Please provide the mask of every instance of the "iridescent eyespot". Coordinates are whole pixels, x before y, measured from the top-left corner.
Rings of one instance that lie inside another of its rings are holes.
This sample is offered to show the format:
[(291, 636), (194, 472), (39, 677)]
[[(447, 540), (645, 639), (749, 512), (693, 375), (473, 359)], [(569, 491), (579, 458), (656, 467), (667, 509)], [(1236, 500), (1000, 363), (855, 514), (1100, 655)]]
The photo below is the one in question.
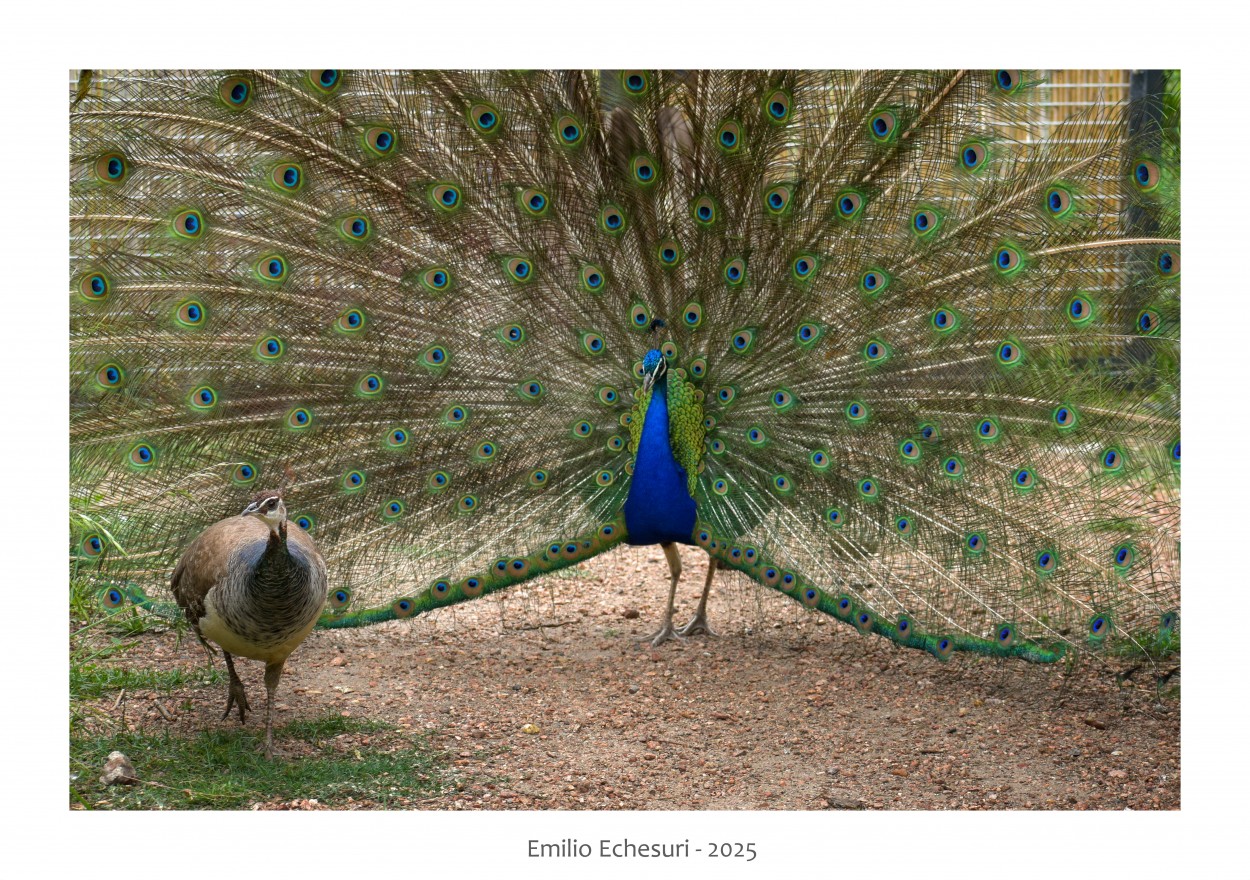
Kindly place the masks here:
[(369, 238), (372, 230), (372, 226), (366, 217), (359, 215), (353, 215), (342, 219), (338, 222), (338, 231), (344, 239), (350, 242), (363, 242)]
[(1104, 471), (1109, 472), (1118, 472), (1124, 467), (1124, 455), (1120, 450), (1114, 447), (1110, 447), (1102, 451), (1099, 457), (1100, 464)]
[(1111, 555), (1113, 564), (1120, 572), (1126, 571), (1132, 566), (1135, 560), (1135, 550), (1132, 544), (1128, 543), (1118, 545), (1114, 548)]
[(983, 167), (989, 152), (983, 143), (975, 142), (969, 142), (961, 147), (959, 153), (960, 164), (963, 169), (970, 171), (975, 171)]
[(825, 515), (825, 519), (828, 524), (835, 528), (841, 528), (844, 523), (844, 516), (840, 510), (836, 508), (831, 508), (826, 510)]
[(712, 225), (717, 220), (717, 208), (716, 203), (709, 197), (703, 196), (696, 199), (692, 204), (691, 210), (696, 223), (705, 227)]
[(603, 338), (598, 334), (589, 332), (581, 334), (581, 342), (583, 350), (589, 354), (597, 356), (603, 353), (606, 349), (606, 345)]
[(1033, 488), (1035, 485), (1035, 478), (1032, 472), (1026, 468), (1019, 468), (1013, 474), (1012, 479), (1012, 483), (1017, 489), (1026, 490)]
[(797, 328), (795, 337), (796, 341), (800, 346), (811, 347), (818, 341), (822, 334), (822, 329), (819, 325), (808, 322), (804, 322)]
[(1170, 454), (1172, 461), (1176, 464), (1180, 464), (1181, 455), (1180, 442), (1178, 439), (1170, 448)]
[(95, 162), (94, 173), (99, 180), (106, 183), (119, 183), (125, 179), (130, 168), (124, 156), (120, 153), (110, 152), (99, 157)]
[(948, 333), (958, 328), (960, 322), (958, 313), (949, 308), (940, 308), (933, 313), (930, 322), (932, 327), (940, 333)]
[(891, 140), (897, 129), (897, 119), (894, 113), (888, 110), (883, 110), (874, 114), (868, 122), (870, 136), (879, 143), (884, 143)]
[(602, 386), (597, 391), (596, 395), (598, 400), (602, 403), (609, 406), (613, 406), (619, 401), (619, 395), (616, 389), (610, 386)]
[(420, 284), (426, 289), (435, 293), (445, 292), (451, 284), (451, 276), (449, 270), (440, 266), (425, 270), (419, 277)]
[(858, 486), (858, 490), (861, 496), (865, 498), (875, 498), (878, 494), (878, 487), (875, 480), (869, 478), (861, 480)]
[(931, 209), (922, 209), (913, 213), (911, 221), (911, 227), (916, 234), (922, 237), (932, 234), (941, 224), (941, 216), (935, 211)]
[(289, 412), (286, 417), (286, 424), (289, 428), (296, 429), (307, 429), (313, 422), (313, 417), (310, 411), (303, 407), (297, 407)]
[(411, 598), (402, 598), (392, 603), (391, 610), (395, 617), (399, 619), (403, 619), (412, 615), (416, 609), (416, 604)]
[(258, 475), (258, 471), (256, 467), (248, 463), (240, 463), (232, 471), (231, 478), (234, 483), (244, 485), (254, 482)]
[(721, 439), (713, 439), (708, 442), (708, 450), (717, 455), (723, 454), (726, 450), (726, 445)]
[(396, 427), (389, 430), (385, 437), (386, 444), (392, 448), (401, 448), (406, 446), (409, 441), (409, 434), (405, 429)]
[(667, 360), (671, 362), (677, 357), (678, 351), (676, 344), (671, 341), (666, 341), (661, 345), (660, 349), (662, 356)]
[(913, 440), (904, 440), (899, 445), (898, 450), (901, 457), (907, 462), (915, 462), (920, 460), (922, 456), (922, 451), (920, 446)]
[(110, 587), (101, 594), (100, 600), (102, 605), (107, 609), (115, 609), (121, 607), (124, 603), (126, 598), (124, 593), (115, 587)]
[(949, 456), (943, 463), (942, 470), (945, 475), (952, 478), (960, 477), (963, 473), (963, 465), (961, 460), (955, 456)]
[(809, 586), (804, 586), (799, 595), (801, 600), (804, 605), (810, 608), (819, 606), (820, 597), (820, 591), (813, 587)]
[(606, 442), (605, 447), (611, 452), (620, 452), (624, 447), (625, 443), (624, 438), (619, 435), (612, 435)]
[(814, 275), (819, 265), (819, 260), (815, 255), (809, 254), (801, 254), (792, 261), (791, 274), (796, 280), (803, 281), (810, 281)]
[(1037, 569), (1041, 572), (1048, 573), (1054, 571), (1058, 564), (1058, 557), (1052, 550), (1043, 550), (1037, 554), (1035, 561)]
[(271, 335), (260, 340), (255, 347), (255, 351), (258, 357), (267, 361), (273, 361), (279, 359), (283, 355), (285, 348), (284, 343), (277, 337)]
[(514, 345), (523, 342), (526, 337), (524, 329), (519, 324), (511, 324), (500, 328), (496, 332), (497, 337), (506, 344)]
[(1102, 614), (1096, 614), (1089, 620), (1089, 639), (1093, 642), (1099, 642), (1103, 640), (1111, 629), (1111, 622), (1109, 616)]
[(193, 389), (189, 394), (187, 399), (190, 406), (194, 409), (202, 411), (212, 410), (218, 402), (218, 396), (214, 389), (209, 386), (205, 385)]
[(996, 357), (998, 362), (1004, 366), (1011, 366), (1020, 362), (1023, 356), (1023, 351), (1018, 344), (1010, 340), (1000, 343), (996, 350)]
[(330, 592), (329, 601), (332, 608), (336, 609), (340, 609), (344, 607), (349, 603), (351, 594), (349, 590), (342, 588)]
[(611, 235), (617, 235), (625, 229), (626, 225), (625, 214), (615, 205), (609, 204), (602, 209), (599, 216), (599, 226), (601, 230)]
[(661, 263), (664, 267), (669, 268), (676, 266), (681, 260), (683, 256), (683, 251), (679, 243), (672, 240), (668, 240), (661, 243), (657, 249), (656, 253)]
[(645, 186), (649, 186), (655, 183), (658, 178), (658, 172), (656, 163), (651, 157), (644, 154), (634, 157), (630, 166), (632, 176), (635, 181)]
[(700, 380), (705, 376), (707, 369), (707, 361), (703, 358), (696, 358), (689, 363), (689, 370), (692, 377), (696, 380)]
[(605, 282), (605, 277), (603, 272), (599, 267), (588, 264), (582, 267), (580, 277), (583, 288), (591, 292), (598, 292), (602, 290)]
[(558, 118), (554, 125), (557, 141), (563, 147), (574, 147), (581, 143), (585, 132), (580, 122), (572, 116), (565, 115)]
[(789, 184), (781, 184), (772, 187), (764, 193), (764, 205), (766, 210), (770, 215), (779, 216), (786, 212), (791, 203), (793, 186)]
[(702, 423), (706, 433), (711, 431), (717, 426), (717, 421), (715, 417), (711, 415), (706, 415)]
[(733, 386), (722, 386), (716, 390), (716, 397), (719, 402), (724, 405), (728, 405), (734, 401), (736, 397), (736, 388)]
[(1010, 246), (1003, 246), (996, 251), (994, 262), (996, 268), (1000, 274), (1006, 275), (1014, 273), (1022, 264), (1022, 259), (1018, 250)]
[(479, 505), (478, 497), (471, 495), (465, 495), (460, 498), (457, 503), (458, 510), (463, 513), (468, 513), (477, 509)]
[(291, 193), (299, 191), (304, 186), (305, 176), (300, 165), (289, 162), (275, 165), (270, 172), (269, 179), (273, 186), (281, 192)]
[(523, 210), (532, 216), (542, 216), (546, 214), (549, 207), (549, 197), (541, 190), (531, 188), (520, 191), (518, 195), (518, 201)]
[(1152, 310), (1148, 309), (1139, 313), (1136, 323), (1136, 327), (1139, 332), (1144, 335), (1153, 335), (1159, 330), (1161, 323), (1158, 313)]
[(984, 553), (986, 548), (986, 542), (984, 536), (976, 531), (965, 536), (964, 544), (966, 552), (971, 555), (980, 555)]
[(588, 421), (582, 420), (575, 423), (572, 430), (575, 437), (582, 438), (589, 437), (593, 432), (593, 427)]
[(488, 461), (494, 459), (498, 453), (498, 449), (497, 445), (489, 441), (484, 441), (477, 446), (474, 452), (475, 457), (481, 461)]
[(868, 633), (872, 631), (875, 621), (873, 615), (867, 611), (861, 610), (856, 613), (853, 620), (855, 627), (862, 633)]
[(1158, 185), (1161, 177), (1159, 166), (1153, 160), (1141, 160), (1134, 166), (1132, 174), (1135, 185), (1141, 190), (1145, 192), (1153, 191)]
[(1078, 412), (1074, 407), (1064, 404), (1055, 408), (1052, 413), (1052, 420), (1056, 427), (1065, 431), (1076, 427), (1079, 416)]
[(866, 360), (872, 363), (878, 363), (882, 362), (888, 358), (890, 353), (890, 349), (883, 341), (873, 339), (866, 343), (862, 351)]
[(446, 348), (440, 345), (432, 345), (425, 350), (421, 357), (421, 361), (424, 366), (430, 369), (437, 370), (444, 368), (450, 360), (450, 356)]
[(937, 425), (928, 423), (922, 423), (919, 428), (919, 432), (923, 440), (927, 442), (935, 442), (941, 438), (941, 433), (940, 429)]
[(1011, 93), (1015, 91), (1020, 87), (1022, 80), (1019, 70), (996, 70), (994, 73), (994, 83), (999, 90), (1006, 93)]
[(137, 467), (148, 467), (154, 463), (156, 457), (155, 450), (148, 443), (138, 443), (129, 450), (128, 457), (131, 464)]
[(257, 277), (266, 282), (273, 283), (280, 283), (286, 279), (288, 268), (285, 259), (278, 255), (268, 255), (260, 258), (255, 265), (255, 270)]
[(528, 481), (530, 485), (536, 487), (545, 485), (549, 478), (547, 471), (540, 469), (536, 469), (529, 474)]
[(731, 345), (734, 352), (741, 354), (745, 354), (751, 349), (754, 339), (754, 331), (748, 328), (737, 330), (731, 339)]
[(541, 382), (534, 380), (529, 380), (518, 384), (517, 391), (524, 399), (533, 400), (537, 400), (543, 396), (545, 390)]
[(1066, 313), (1069, 321), (1077, 325), (1081, 325), (1090, 321), (1094, 316), (1094, 310), (1093, 303), (1083, 295), (1077, 295), (1068, 301), (1066, 308)]
[(510, 278), (515, 281), (523, 283), (530, 281), (533, 277), (533, 267), (529, 260), (518, 257), (509, 258), (505, 263), (505, 268)]
[(631, 309), (630, 316), (631, 324), (636, 328), (649, 329), (650, 323), (650, 314), (644, 305), (640, 304), (634, 304)]
[(1045, 198), (1045, 206), (1049, 215), (1056, 218), (1064, 217), (1071, 212), (1073, 205), (1071, 194), (1067, 189), (1061, 186), (1053, 186), (1048, 191)]
[(81, 278), (78, 285), (78, 291), (84, 299), (95, 301), (103, 300), (108, 296), (110, 289), (109, 279), (105, 275), (98, 273), (91, 273)]
[(870, 269), (861, 276), (860, 283), (861, 289), (866, 293), (870, 295), (875, 295), (880, 293), (887, 288), (891, 280), (889, 274), (877, 269)]
[(696, 328), (702, 323), (703, 317), (703, 313), (702, 306), (696, 302), (692, 302), (687, 304), (683, 312), (683, 321), (687, 327), (692, 329)]
[(382, 126), (372, 126), (365, 130), (363, 137), (363, 144), (367, 150), (375, 156), (384, 157), (392, 155), (396, 152), (396, 147), (398, 140), (395, 130)]
[(832, 463), (830, 455), (824, 450), (815, 450), (809, 456), (809, 462), (812, 468), (819, 472), (828, 470)]
[(868, 418), (869, 410), (865, 404), (857, 401), (853, 401), (846, 406), (845, 411), (847, 418), (853, 422), (863, 422)]
[(900, 637), (909, 638), (914, 628), (911, 621), (906, 617), (900, 617), (896, 624), (897, 631)]
[(864, 204), (864, 198), (860, 193), (853, 191), (848, 191), (838, 195), (837, 200), (838, 214), (843, 219), (851, 219), (858, 215), (862, 209)]
[(201, 212), (191, 209), (181, 211), (174, 216), (172, 223), (172, 228), (175, 234), (182, 238), (189, 239), (195, 239), (201, 236), (204, 230), (204, 219)]
[(100, 535), (93, 533), (86, 536), (80, 544), (82, 552), (86, 555), (92, 557), (101, 555), (104, 549), (104, 545)]
[(1014, 643), (1016, 635), (1015, 627), (1009, 624), (1000, 624), (996, 629), (995, 636), (997, 643), (1002, 647), (1009, 647)]
[(388, 520), (392, 520), (400, 518), (405, 511), (405, 507), (402, 501), (396, 499), (390, 501), (383, 505), (382, 513), (384, 518)]
[(361, 310), (353, 308), (345, 311), (340, 315), (335, 324), (335, 329), (340, 332), (347, 333), (355, 333), (363, 330), (366, 322), (365, 315)]
[(724, 478), (714, 480), (712, 484), (712, 489), (716, 494), (724, 496), (729, 492), (729, 484)]
[(1158, 256), (1156, 262), (1156, 269), (1160, 275), (1167, 277), (1174, 277), (1180, 275), (1180, 254), (1172, 251), (1162, 251)]
[(727, 262), (722, 269), (722, 278), (731, 286), (739, 286), (745, 281), (746, 275), (746, 262), (741, 258), (736, 258)]
[(444, 471), (436, 471), (430, 477), (427, 482), (428, 488), (434, 492), (438, 492), (444, 489), (450, 482), (450, 476)]
[(480, 103), (472, 106), (469, 110), (469, 117), (473, 125), (481, 134), (488, 135), (496, 133), (499, 129), (502, 117), (494, 106), (484, 103)]
[(342, 78), (340, 70), (310, 70), (308, 73), (308, 80), (317, 91), (328, 94), (334, 91), (341, 84)]
[(722, 124), (717, 133), (716, 139), (718, 147), (727, 154), (733, 154), (741, 148), (742, 134), (739, 124), (733, 121), (727, 121)]
[(439, 183), (431, 186), (428, 191), (430, 202), (436, 207), (445, 212), (451, 212), (459, 208), (462, 202), (462, 194), (459, 187), (450, 183)]
[(649, 76), (643, 71), (630, 70), (621, 72), (621, 81), (627, 93), (635, 97), (641, 96), (648, 91), (650, 84)]
[(97, 384), (106, 389), (116, 389), (123, 385), (125, 378), (124, 370), (118, 365), (114, 363), (108, 363), (97, 369), (95, 377)]
[(614, 480), (614, 476), (612, 472), (607, 470), (597, 472), (595, 480), (597, 485), (601, 487), (605, 487), (611, 485)]
[(986, 418), (979, 423), (977, 430), (977, 436), (982, 440), (988, 441), (997, 439), (999, 435), (999, 427), (997, 423), (994, 419)]
[(764, 101), (764, 107), (769, 121), (775, 124), (782, 124), (788, 120), (791, 110), (791, 98), (785, 91), (777, 90), (767, 96)]
[(242, 109), (248, 105), (254, 96), (254, 86), (250, 78), (242, 75), (227, 76), (218, 85), (218, 95), (226, 106), (233, 110)]
[(779, 412), (784, 412), (790, 410), (796, 403), (796, 398), (788, 389), (776, 389), (770, 396), (770, 402), (775, 410)]
[(311, 516), (304, 514), (300, 514), (293, 517), (292, 521), (299, 527), (310, 534), (314, 532), (315, 528), (315, 521)]

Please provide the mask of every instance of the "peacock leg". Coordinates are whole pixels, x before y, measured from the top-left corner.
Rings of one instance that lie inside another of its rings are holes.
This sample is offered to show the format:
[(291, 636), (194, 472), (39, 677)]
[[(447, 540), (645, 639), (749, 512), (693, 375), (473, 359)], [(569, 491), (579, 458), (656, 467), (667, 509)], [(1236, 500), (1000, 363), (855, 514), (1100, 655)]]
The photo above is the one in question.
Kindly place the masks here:
[(681, 574), (682, 568), (679, 554), (675, 543), (669, 543), (661, 544), (668, 562), (671, 573), (671, 583), (667, 606), (661, 627), (654, 633), (645, 637), (640, 641), (650, 641), (652, 647), (656, 647), (671, 639), (679, 639), (683, 637), (673, 628), (672, 620), (676, 587)]
[(281, 661), (267, 665), (265, 673), (265, 682), (267, 693), (265, 719), (265, 760), (272, 760), (273, 743), (272, 732), (272, 710), (273, 698), (279, 683), (284, 667), (284, 661)]
[(227, 706), (221, 720), (227, 719), (233, 707), (237, 704), (241, 724), (245, 722), (246, 712), (251, 711), (246, 696), (244, 687), (235, 670), (231, 653), (223, 651), (230, 678)]
[(713, 557), (709, 555), (709, 564), (704, 588), (694, 617), (683, 627), (676, 631), (682, 636), (690, 636), (698, 634), (717, 635), (707, 622), (706, 613), (706, 606), (714, 574), (718, 567), (718, 561)]

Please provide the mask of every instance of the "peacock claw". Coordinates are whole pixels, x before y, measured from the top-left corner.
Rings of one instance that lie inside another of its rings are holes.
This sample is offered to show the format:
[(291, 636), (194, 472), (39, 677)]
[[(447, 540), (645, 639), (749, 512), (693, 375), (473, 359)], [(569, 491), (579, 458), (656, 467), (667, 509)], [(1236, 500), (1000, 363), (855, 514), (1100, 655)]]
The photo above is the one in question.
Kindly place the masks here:
[(242, 682), (235, 677), (229, 684), (227, 705), (221, 720), (226, 720), (237, 703), (240, 724), (246, 724), (246, 713), (251, 711)]
[(661, 626), (656, 632), (641, 638), (637, 641), (644, 642), (649, 642), (653, 648), (658, 647), (667, 641), (672, 640), (682, 641), (685, 637), (681, 632), (675, 629), (670, 621)]
[(688, 637), (696, 635), (706, 635), (714, 637), (718, 637), (718, 633), (713, 630), (708, 623), (706, 615), (700, 612), (684, 626), (677, 630), (677, 634), (681, 637)]

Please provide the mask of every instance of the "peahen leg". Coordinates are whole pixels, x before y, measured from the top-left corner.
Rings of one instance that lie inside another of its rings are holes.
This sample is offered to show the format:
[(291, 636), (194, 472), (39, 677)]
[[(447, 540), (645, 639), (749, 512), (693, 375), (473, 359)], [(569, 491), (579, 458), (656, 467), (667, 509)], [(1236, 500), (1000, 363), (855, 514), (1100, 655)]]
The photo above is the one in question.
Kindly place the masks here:
[(676, 632), (682, 636), (690, 636), (698, 634), (717, 635), (707, 622), (706, 613), (706, 606), (715, 571), (718, 567), (718, 561), (709, 555), (709, 564), (704, 588), (694, 617), (684, 626)]
[(677, 639), (683, 637), (673, 628), (672, 620), (676, 587), (682, 571), (680, 557), (675, 543), (670, 543), (661, 544), (668, 562), (671, 573), (671, 585), (666, 610), (661, 627), (654, 633), (643, 638), (642, 641), (650, 641), (652, 646), (656, 647), (671, 639)]
[(273, 698), (279, 683), (284, 667), (284, 660), (279, 662), (267, 665), (265, 673), (265, 683), (267, 692), (265, 718), (265, 760), (272, 760), (272, 710)]
[(247, 700), (244, 687), (235, 670), (231, 653), (223, 651), (230, 678), (227, 706), (221, 720), (228, 718), (232, 708), (237, 704), (241, 724), (246, 722), (246, 712), (251, 711)]

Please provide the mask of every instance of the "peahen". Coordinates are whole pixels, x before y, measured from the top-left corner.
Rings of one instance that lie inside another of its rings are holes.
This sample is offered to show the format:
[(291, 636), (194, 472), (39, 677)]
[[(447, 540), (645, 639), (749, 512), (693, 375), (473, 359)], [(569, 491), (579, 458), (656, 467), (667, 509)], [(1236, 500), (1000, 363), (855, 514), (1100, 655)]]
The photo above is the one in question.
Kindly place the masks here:
[(194, 632), (211, 656), (214, 652), (210, 641), (221, 647), (230, 678), (224, 720), (236, 705), (241, 723), (251, 708), (233, 662), (233, 654), (266, 662), (265, 757), (272, 758), (272, 704), (287, 658), (312, 630), (324, 606), (328, 587), (327, 568), (312, 538), (303, 529), (289, 529), (282, 492), (272, 490), (259, 492), (241, 514), (210, 525), (188, 545), (170, 580), (172, 592)]
[[(945, 659), (957, 650), (1051, 662), (1070, 650), (1117, 642), (1145, 650), (1174, 634), (1179, 607), (1179, 144), (1168, 103), (1099, 103), (1049, 127), (1039, 112), (1039, 78), (1025, 71), (378, 72), (304, 71), (94, 73), (71, 108), (71, 450), (73, 555), (109, 586), (109, 601), (160, 607), (158, 585), (189, 537), (278, 473), (290, 472), (291, 520), (319, 540), (334, 584), (319, 625), (340, 628), (415, 616), (578, 563), (622, 543), (700, 546), (709, 554), (709, 573), (731, 569), (856, 628)], [(706, 590), (689, 632), (706, 631)], [(672, 634), (672, 594), (656, 642)]]

